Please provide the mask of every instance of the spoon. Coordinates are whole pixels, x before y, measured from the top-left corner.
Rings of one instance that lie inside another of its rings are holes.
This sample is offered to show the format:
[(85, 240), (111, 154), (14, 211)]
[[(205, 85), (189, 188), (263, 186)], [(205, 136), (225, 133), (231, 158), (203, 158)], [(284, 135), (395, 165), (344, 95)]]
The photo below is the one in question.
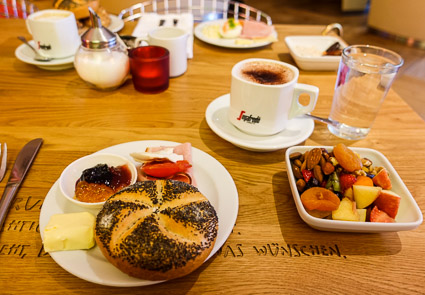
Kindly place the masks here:
[(340, 128), (338, 127), (342, 124), (340, 122), (326, 118), (319, 117), (309, 114), (304, 114), (304, 116), (309, 117), (315, 120), (332, 126), (336, 128)]
[(34, 60), (39, 61), (47, 62), (52, 60), (54, 58), (47, 57), (42, 55), (32, 46), (29, 43), (23, 36), (18, 36), (19, 41), (20, 40), (28, 46), (34, 51), (35, 55)]

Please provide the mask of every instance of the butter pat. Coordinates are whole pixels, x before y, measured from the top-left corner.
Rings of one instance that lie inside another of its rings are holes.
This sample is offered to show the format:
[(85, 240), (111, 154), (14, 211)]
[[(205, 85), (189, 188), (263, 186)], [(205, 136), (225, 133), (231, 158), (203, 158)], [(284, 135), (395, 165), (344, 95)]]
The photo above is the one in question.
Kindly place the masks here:
[(95, 218), (90, 212), (83, 212), (79, 213), (57, 214), (52, 216), (44, 230), (44, 250), (47, 252), (67, 250), (89, 249), (95, 245), (94, 234)]

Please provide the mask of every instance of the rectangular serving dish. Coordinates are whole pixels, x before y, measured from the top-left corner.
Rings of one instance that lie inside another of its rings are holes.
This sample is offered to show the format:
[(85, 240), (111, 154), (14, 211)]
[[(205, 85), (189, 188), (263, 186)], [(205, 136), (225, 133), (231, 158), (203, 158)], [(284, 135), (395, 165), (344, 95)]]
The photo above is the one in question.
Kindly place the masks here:
[(337, 71), (341, 57), (342, 56), (322, 56), (320, 54), (327, 50), (330, 46), (336, 42), (340, 43), (342, 49), (348, 46), (342, 39), (332, 36), (326, 36), (314, 35), (312, 36), (289, 36), (285, 38), (285, 42), (290, 52), (298, 67), (304, 70), (329, 71)]
[[(288, 178), (295, 203), (299, 214), (303, 221), (313, 228), (324, 231), (349, 232), (369, 233), (392, 232), (411, 230), (416, 228), (423, 222), (423, 215), (415, 200), (398, 174), (387, 158), (381, 153), (375, 150), (367, 148), (349, 148), (361, 156), (370, 159), (376, 167), (381, 166), (386, 168), (389, 174), (392, 184), (392, 190), (401, 197), (400, 207), (397, 215), (395, 219), (396, 223), (360, 222), (332, 220), (328, 219), (322, 219), (314, 217), (307, 213), (301, 201), (299, 193), (296, 186), (296, 180), (293, 173), (289, 156), (293, 153), (298, 152), (303, 153), (318, 146), (294, 146), (287, 149), (285, 156)], [(332, 151), (333, 147), (329, 146), (322, 146), (329, 151)]]

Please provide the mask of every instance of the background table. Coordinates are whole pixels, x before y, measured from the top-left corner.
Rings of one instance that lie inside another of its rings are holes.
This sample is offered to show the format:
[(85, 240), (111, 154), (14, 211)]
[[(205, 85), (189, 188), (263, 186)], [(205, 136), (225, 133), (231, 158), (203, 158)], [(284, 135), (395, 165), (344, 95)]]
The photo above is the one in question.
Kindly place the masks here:
[[(0, 142), (7, 142), (9, 149), (8, 172), (0, 187), (3, 190), (12, 165), (19, 151), (27, 141), (42, 136), (44, 143), (16, 198), (0, 235), (0, 294), (110, 294), (131, 294), (169, 293), (173, 294), (274, 293), (423, 293), (425, 277), (425, 229), (423, 225), (415, 230), (395, 233), (363, 234), (321, 232), (311, 228), (298, 216), (288, 183), (284, 159), (285, 149), (267, 153), (256, 153), (240, 149), (223, 140), (210, 130), (205, 120), (204, 113), (209, 103), (230, 90), (230, 70), (235, 63), (245, 58), (258, 57), (280, 60), (294, 64), (283, 41), (286, 35), (319, 33), (323, 27), (276, 25), (280, 41), (264, 48), (243, 50), (221, 48), (209, 45), (195, 39), (194, 48), (194, 59), (189, 61), (188, 70), (183, 76), (171, 79), (169, 90), (159, 95), (146, 95), (136, 92), (130, 80), (116, 91), (104, 92), (92, 89), (79, 78), (74, 69), (57, 72), (46, 71), (24, 63), (15, 58), (14, 51), (21, 44), (16, 37), (19, 33), (29, 38), (23, 20), (0, 19), (2, 38), (0, 52)], [(75, 159), (116, 144), (141, 140), (166, 140), (180, 142), (191, 142), (193, 146), (206, 152), (222, 163), (232, 175), (239, 193), (239, 215), (232, 233), (219, 252), (200, 268), (188, 276), (153, 286), (134, 288), (114, 288), (89, 283), (70, 274), (57, 265), (43, 250), (38, 227), (39, 212), (46, 195), (65, 167)], [(425, 124), (394, 91), (390, 92), (369, 136), (361, 141), (344, 141), (330, 134), (325, 125), (317, 124), (311, 137), (302, 144), (309, 145), (333, 145), (341, 141), (350, 146), (374, 148), (385, 154), (402, 178), (421, 208), (425, 208)], [(301, 72), (299, 82), (318, 86), (321, 94), (314, 115), (327, 116), (330, 109), (336, 72)], [(331, 248), (340, 251), (331, 255)]]

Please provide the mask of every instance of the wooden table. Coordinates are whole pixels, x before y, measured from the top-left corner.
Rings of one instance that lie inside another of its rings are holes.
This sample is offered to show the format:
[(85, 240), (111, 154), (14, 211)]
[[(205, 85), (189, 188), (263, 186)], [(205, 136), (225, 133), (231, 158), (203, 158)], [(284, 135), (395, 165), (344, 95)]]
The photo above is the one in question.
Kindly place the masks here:
[[(270, 58), (294, 64), (284, 43), (284, 36), (294, 34), (316, 34), (324, 28), (316, 26), (294, 26), (276, 25), (280, 41), (261, 49), (243, 50), (226, 49), (208, 45), (196, 39), (194, 43), (194, 59), (189, 61), (188, 70), (183, 76), (172, 79), (166, 92), (155, 95), (146, 95), (136, 92), (130, 80), (116, 91), (103, 92), (92, 89), (80, 79), (74, 69), (57, 72), (47, 71), (24, 63), (15, 58), (14, 51), (21, 44), (15, 36), (19, 34), (29, 37), (23, 20), (0, 20), (2, 38), (0, 50), (0, 142), (7, 142), (9, 149), (7, 178), (0, 183), (3, 190), (13, 162), (22, 146), (32, 138), (43, 137), (44, 143), (16, 198), (0, 236), (0, 294), (110, 294), (141, 294), (158, 293), (185, 294), (308, 293), (425, 293), (425, 225), (411, 231), (376, 234), (331, 233), (314, 230), (301, 220), (296, 210), (288, 182), (284, 159), (285, 149), (267, 153), (257, 153), (240, 149), (218, 137), (207, 125), (204, 114), (208, 104), (216, 98), (230, 91), (230, 70), (237, 61), (252, 57)], [(233, 177), (239, 193), (239, 214), (232, 233), (218, 253), (194, 273), (180, 279), (146, 287), (128, 288), (116, 288), (94, 284), (73, 276), (59, 266), (43, 251), (38, 225), (40, 211), (44, 198), (65, 167), (76, 159), (112, 145), (139, 140), (166, 140), (180, 142), (191, 142), (193, 146), (209, 154), (223, 164)], [(425, 208), (425, 123), (395, 92), (391, 90), (369, 136), (361, 141), (344, 141), (330, 134), (324, 125), (316, 124), (313, 134), (302, 145), (333, 145), (339, 142), (358, 147), (369, 147), (381, 151), (390, 160), (421, 208)], [(317, 85), (321, 90), (315, 114), (326, 117), (330, 109), (336, 72), (301, 72), (299, 82)], [(330, 255), (330, 248), (339, 249), (339, 254)], [(306, 249), (305, 254), (295, 251), (302, 247)]]

